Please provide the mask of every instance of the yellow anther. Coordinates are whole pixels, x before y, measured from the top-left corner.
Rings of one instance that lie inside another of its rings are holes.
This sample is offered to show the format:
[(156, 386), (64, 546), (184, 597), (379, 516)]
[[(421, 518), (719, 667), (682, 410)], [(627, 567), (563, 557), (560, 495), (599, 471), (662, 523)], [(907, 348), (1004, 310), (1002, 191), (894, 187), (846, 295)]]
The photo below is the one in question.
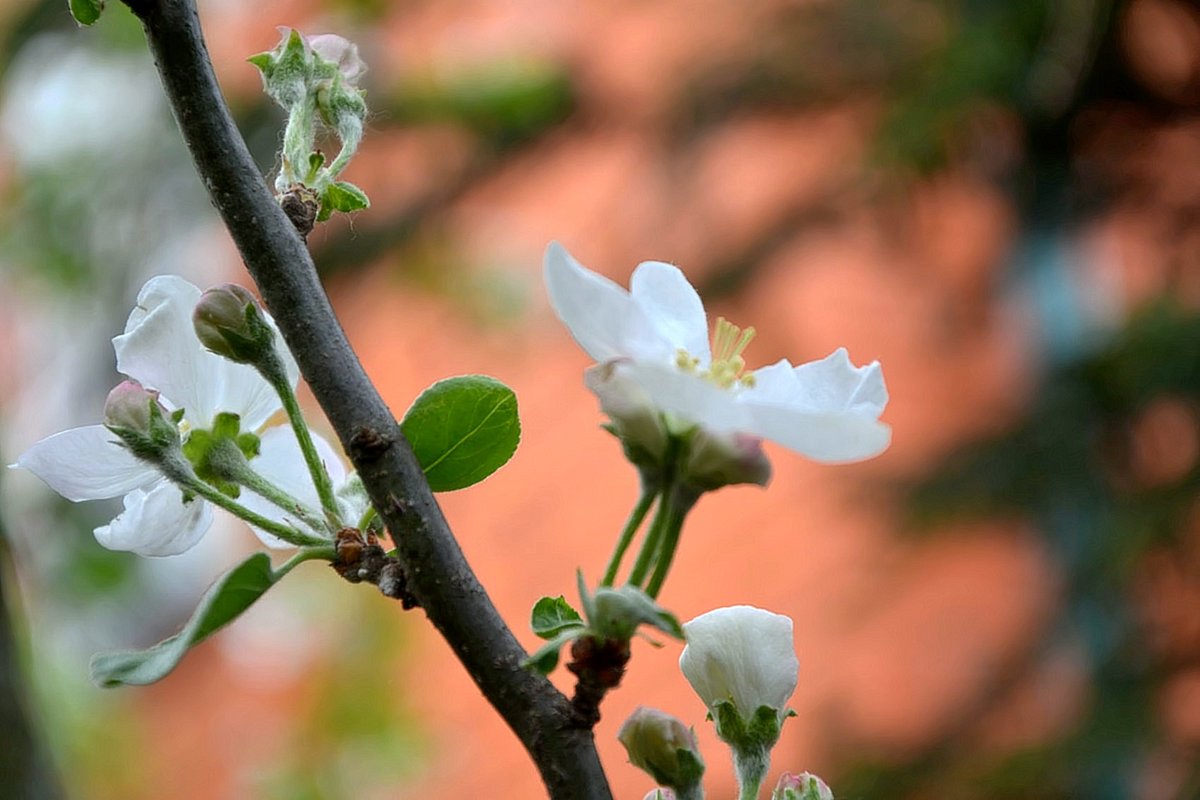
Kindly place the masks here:
[(714, 328), (711, 350), (712, 354), (710, 366), (705, 370), (699, 371), (700, 360), (681, 348), (677, 350), (675, 362), (677, 367), (685, 372), (694, 373), (723, 388), (729, 389), (735, 386), (750, 387), (755, 385), (753, 374), (745, 372), (745, 362), (742, 353), (755, 335), (755, 329), (751, 327), (744, 329), (730, 323), (723, 317), (719, 317)]

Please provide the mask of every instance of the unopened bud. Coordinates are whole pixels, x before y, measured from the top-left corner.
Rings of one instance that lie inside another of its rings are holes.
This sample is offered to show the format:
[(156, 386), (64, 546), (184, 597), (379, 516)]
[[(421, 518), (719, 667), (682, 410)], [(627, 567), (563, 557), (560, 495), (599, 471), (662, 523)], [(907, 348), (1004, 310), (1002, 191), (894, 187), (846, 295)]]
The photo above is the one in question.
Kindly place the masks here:
[(302, 37), (313, 53), (335, 66), (342, 78), (349, 86), (357, 88), (359, 79), (367, 70), (367, 66), (359, 55), (357, 45), (345, 38), (335, 34), (321, 34)]
[(781, 777), (772, 795), (772, 800), (834, 800), (833, 792), (827, 784), (820, 778), (807, 772), (796, 774), (785, 772)]
[(677, 796), (675, 792), (668, 788), (657, 788), (652, 790), (645, 796), (644, 800), (677, 800)]
[(126, 380), (112, 389), (105, 402), (104, 413), (105, 424), (135, 456), (151, 463), (161, 463), (167, 452), (180, 447), (180, 436), (176, 423), (158, 401), (159, 393), (145, 388), (136, 381)]
[(193, 324), (197, 337), (208, 350), (239, 363), (259, 365), (266, 359), (275, 356), (275, 333), (265, 320), (262, 310), (254, 296), (245, 288), (235, 284), (224, 284), (204, 291), (193, 312)]
[(617, 737), (624, 746), (632, 764), (648, 773), (655, 781), (663, 786), (682, 791), (698, 785), (704, 772), (704, 764), (700, 755), (694, 732), (675, 717), (659, 710), (643, 706), (637, 708), (623, 724)]
[(151, 408), (158, 403), (159, 392), (145, 389), (138, 381), (126, 380), (114, 387), (107, 396), (104, 407), (105, 424), (111, 427), (127, 429), (139, 432), (149, 433), (152, 419)]

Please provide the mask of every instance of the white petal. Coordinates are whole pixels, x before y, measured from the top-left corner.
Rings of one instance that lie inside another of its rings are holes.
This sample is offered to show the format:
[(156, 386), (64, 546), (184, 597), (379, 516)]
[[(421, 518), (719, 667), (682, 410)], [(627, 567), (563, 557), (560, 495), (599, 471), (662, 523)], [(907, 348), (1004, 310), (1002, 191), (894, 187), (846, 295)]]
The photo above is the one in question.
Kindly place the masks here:
[(635, 270), (631, 279), (631, 294), (635, 302), (658, 329), (662, 338), (699, 359), (702, 367), (707, 367), (711, 362), (707, 317), (700, 297), (678, 267), (661, 262), (649, 261), (641, 263)]
[(66, 430), (41, 440), (19, 456), (13, 467), (29, 470), (50, 486), (55, 491), (72, 502), (116, 497), (153, 482), (161, 477), (153, 467), (133, 456), (127, 449), (116, 443), (117, 437), (100, 424)]
[(136, 489), (125, 496), (123, 512), (109, 524), (95, 529), (94, 534), (101, 545), (112, 550), (130, 551), (145, 556), (167, 556), (180, 554), (192, 548), (212, 525), (212, 510), (210, 504), (198, 498), (185, 503), (179, 489), (164, 478), (146, 490)]
[(620, 357), (648, 358), (665, 360), (673, 358), (675, 348), (664, 338), (627, 291), (610, 280), (583, 267), (558, 242), (550, 242), (544, 257), (544, 277), (550, 302), (556, 313), (580, 346), (598, 363)]
[(889, 399), (880, 366), (877, 361), (863, 367), (855, 367), (850, 361), (845, 348), (840, 348), (824, 359), (800, 365), (793, 370), (797, 383), (799, 400), (795, 404), (814, 411), (850, 410), (878, 417)]
[[(119, 371), (151, 388), (157, 389), (174, 408), (184, 408), (189, 422), (198, 427), (208, 428), (217, 412), (224, 411), (240, 414), (244, 429), (257, 429), (280, 407), (279, 400), (268, 384), (249, 366), (235, 363), (207, 351), (195, 336), (191, 314), (201, 293), (197, 287), (177, 276), (156, 276), (146, 283), (139, 294), (137, 305), (127, 321), (125, 333), (113, 339)], [(286, 361), (293, 372), (296, 368), (289, 355)]]
[[(260, 454), (251, 460), (250, 466), (262, 476), (307, 506), (320, 517), (321, 507), (315, 486), (309, 473), (299, 444), (289, 426), (282, 425), (269, 428), (260, 438), (261, 446)], [(291, 515), (259, 495), (244, 489), (238, 501), (248, 508), (270, 519), (294, 526), (302, 530), (308, 529), (295, 515)], [(326, 440), (313, 432), (314, 444), (335, 486), (345, 481), (345, 469), (336, 452)], [(262, 541), (270, 547), (289, 548), (295, 546), (251, 525)]]
[(743, 717), (748, 718), (760, 707), (765, 705), (782, 712), (797, 683), (799, 664), (793, 645), (793, 625), (790, 618), (750, 606), (736, 606), (713, 610), (683, 625), (688, 644), (680, 657), (680, 669), (709, 709), (722, 700), (732, 700)]
[(745, 404), (753, 419), (743, 430), (747, 432), (776, 442), (816, 461), (826, 463), (845, 463), (868, 459), (886, 450), (891, 441), (891, 428), (870, 415), (852, 412), (806, 412), (783, 406)]
[(721, 388), (697, 375), (684, 372), (675, 367), (655, 362), (630, 362), (621, 368), (621, 372), (643, 390), (655, 406), (678, 416), (688, 422), (700, 425), (714, 432), (748, 431), (751, 420), (748, 410), (737, 403), (735, 392)]
[(891, 429), (877, 419), (888, 399), (878, 361), (862, 368), (851, 365), (845, 349), (839, 349), (825, 359), (793, 368), (786, 359), (754, 372), (755, 386), (740, 393), (736, 401), (749, 411), (751, 420), (745, 431), (777, 442), (815, 460), (828, 463), (842, 463), (870, 458), (885, 450), (890, 443)]

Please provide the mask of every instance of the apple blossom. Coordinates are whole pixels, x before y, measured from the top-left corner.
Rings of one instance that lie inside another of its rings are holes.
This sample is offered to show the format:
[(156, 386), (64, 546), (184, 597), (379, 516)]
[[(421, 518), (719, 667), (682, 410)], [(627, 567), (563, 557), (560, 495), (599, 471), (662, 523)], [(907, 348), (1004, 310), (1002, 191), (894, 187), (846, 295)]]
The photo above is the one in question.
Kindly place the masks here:
[(785, 707), (797, 684), (799, 664), (793, 645), (793, 623), (789, 617), (745, 605), (715, 609), (683, 625), (687, 643), (680, 658), (680, 667), (690, 684), (708, 707), (719, 737), (732, 747), (742, 798), (755, 798), (769, 767), (771, 750), (778, 740), (783, 720), (791, 713)]
[[(145, 399), (148, 418), (153, 415), (149, 397), (167, 409), (185, 446), (192, 432), (210, 430), (222, 415), (236, 414), (242, 431), (259, 432), (282, 403), (273, 389), (252, 367), (232, 362), (203, 349), (192, 328), (192, 312), (202, 292), (178, 276), (156, 276), (144, 284), (122, 334), (113, 340), (118, 370), (138, 383), (122, 383), (109, 395), (109, 422), (121, 425), (141, 419), (130, 406)], [(178, 450), (167, 460), (142, 460), (119, 442), (120, 428), (92, 425), (59, 432), (34, 444), (11, 465), (31, 471), (61, 495), (74, 502), (123, 496), (124, 511), (109, 524), (94, 530), (99, 543), (111, 549), (128, 550), (148, 557), (183, 553), (195, 545), (211, 525), (212, 515), (210, 505), (199, 497), (186, 500), (181, 489), (164, 475), (186, 464)], [(293, 433), (284, 427), (263, 432), (252, 467), (267, 482), (285, 487), (303, 503), (316, 497)], [(244, 492), (241, 505), (260, 510), (265, 524), (297, 528), (297, 514), (287, 514), (254, 492)], [(344, 471), (330, 446), (322, 440), (318, 446), (326, 466), (334, 470), (336, 480), (344, 479)], [(298, 380), (298, 367), (285, 350), (279, 355), (291, 386)], [(284, 541), (256, 525), (255, 531), (269, 546), (287, 546)], [(308, 534), (298, 534), (303, 541), (319, 538)]]
[[(885, 450), (890, 440), (890, 428), (878, 419), (888, 399), (879, 362), (856, 368), (841, 348), (822, 360), (795, 366), (785, 359), (748, 373), (743, 354), (754, 334), (753, 328), (743, 330), (721, 318), (716, 322), (710, 346), (707, 318), (700, 297), (678, 268), (662, 262), (642, 262), (633, 273), (630, 291), (583, 267), (558, 243), (552, 242), (545, 253), (544, 274), (551, 305), (581, 347), (599, 363), (588, 375), (587, 386), (598, 395), (619, 434), (647, 453), (662, 454), (668, 434), (697, 427), (719, 438), (730, 459), (746, 461), (749, 472), (740, 480), (765, 482), (757, 440), (768, 438), (816, 461), (835, 463), (867, 459)], [(655, 426), (647, 416), (655, 411), (668, 413), (665, 426)], [(713, 463), (714, 445), (709, 445), (707, 470), (714, 474), (726, 469)]]

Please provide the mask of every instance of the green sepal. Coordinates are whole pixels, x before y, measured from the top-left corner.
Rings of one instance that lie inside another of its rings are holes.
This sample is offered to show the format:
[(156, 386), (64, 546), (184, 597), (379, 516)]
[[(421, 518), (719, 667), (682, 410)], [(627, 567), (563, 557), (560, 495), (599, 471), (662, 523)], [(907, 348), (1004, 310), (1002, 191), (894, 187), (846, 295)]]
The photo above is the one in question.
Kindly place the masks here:
[(559, 660), (559, 651), (563, 646), (587, 633), (587, 629), (581, 626), (566, 629), (560, 633), (520, 663), (523, 668), (532, 669), (544, 675), (551, 673), (557, 665)]
[(647, 624), (680, 641), (685, 639), (681, 625), (676, 617), (664, 609), (637, 586), (626, 585), (618, 588), (600, 587), (592, 598), (593, 611), (589, 619), (589, 625), (601, 639), (628, 641), (634, 635), (638, 627)]
[(320, 206), (317, 217), (318, 221), (324, 221), (329, 219), (334, 211), (349, 213), (369, 208), (370, 202), (365, 192), (355, 185), (344, 181), (338, 181), (330, 184), (322, 193), (320, 199)]
[(679, 786), (697, 786), (701, 783), (705, 770), (705, 765), (696, 752), (686, 748), (680, 748), (676, 750), (677, 764), (677, 771), (676, 776)]
[(181, 660), (188, 650), (243, 613), (278, 580), (265, 553), (257, 553), (223, 575), (204, 595), (192, 616), (179, 633), (145, 650), (105, 652), (94, 655), (91, 661), (91, 679), (100, 687), (112, 687), (122, 685), (146, 685), (157, 681), (169, 674)]
[(787, 712), (781, 716), (779, 711), (766, 705), (760, 706), (749, 719), (744, 719), (731, 700), (722, 700), (711, 709), (716, 725), (718, 736), (736, 749), (769, 751), (777, 742), (781, 734), (782, 719), (793, 715)]
[(69, 0), (69, 10), (74, 19), (80, 24), (86, 26), (91, 26), (99, 19), (104, 9), (104, 0)]
[(514, 453), (520, 438), (520, 424), (515, 393), (501, 382), (487, 376), (469, 375), (439, 381), (424, 391), (413, 403), (400, 425), (433, 491), (438, 492), (457, 490), (474, 484), (486, 478), (506, 463)]
[(556, 597), (543, 597), (536, 602), (531, 613), (531, 628), (536, 635), (543, 639), (551, 639), (565, 630), (586, 626), (581, 616), (566, 600), (563, 595)]
[(235, 498), (240, 497), (241, 487), (230, 479), (232, 461), (252, 458), (258, 454), (261, 442), (254, 433), (240, 431), (240, 416), (229, 412), (221, 412), (215, 418), (211, 430), (199, 429), (193, 430), (182, 447), (183, 455), (192, 465), (198, 477), (211, 484), (228, 497)]

